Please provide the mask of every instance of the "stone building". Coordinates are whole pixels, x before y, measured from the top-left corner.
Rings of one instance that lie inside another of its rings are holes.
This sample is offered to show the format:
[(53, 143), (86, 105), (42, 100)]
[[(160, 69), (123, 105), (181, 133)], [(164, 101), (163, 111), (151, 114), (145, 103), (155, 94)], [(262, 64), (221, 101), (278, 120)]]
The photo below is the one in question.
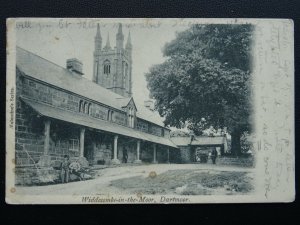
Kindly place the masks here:
[(199, 154), (203, 153), (208, 155), (210, 151), (215, 147), (219, 155), (221, 156), (228, 152), (228, 145), (226, 136), (177, 136), (175, 137), (171, 137), (172, 142), (180, 149), (179, 154), (179, 158), (181, 163), (188, 163), (200, 161)]
[(60, 161), (64, 155), (68, 155), (72, 158), (78, 158), (91, 165), (121, 163), (124, 150), (128, 155), (128, 163), (151, 162), (167, 162), (172, 160), (172, 155), (177, 147), (170, 139), (170, 130), (164, 126), (162, 119), (150, 106), (148, 101), (146, 106), (136, 104), (132, 96), (132, 61), (131, 56), (132, 46), (129, 34), (125, 49), (123, 45), (124, 37), (122, 33), (122, 25), (119, 25), (118, 32), (116, 37), (117, 45), (113, 50), (108, 41), (103, 49), (99, 25), (96, 34), (95, 41), (93, 82), (83, 77), (82, 64), (78, 59), (68, 59), (64, 68), (19, 47), (16, 50), (16, 102), (17, 106), (16, 113), (15, 142), (16, 166), (21, 168), (37, 166), (44, 167), (49, 167)]
[(111, 49), (109, 35), (108, 33), (106, 44), (102, 49), (102, 38), (99, 23), (97, 29), (95, 40), (94, 61), (93, 81), (98, 84), (124, 97), (132, 97), (132, 47), (130, 33), (129, 33), (125, 48), (124, 47), (124, 36), (122, 30), (122, 24), (119, 24), (118, 31), (116, 35), (116, 47)]

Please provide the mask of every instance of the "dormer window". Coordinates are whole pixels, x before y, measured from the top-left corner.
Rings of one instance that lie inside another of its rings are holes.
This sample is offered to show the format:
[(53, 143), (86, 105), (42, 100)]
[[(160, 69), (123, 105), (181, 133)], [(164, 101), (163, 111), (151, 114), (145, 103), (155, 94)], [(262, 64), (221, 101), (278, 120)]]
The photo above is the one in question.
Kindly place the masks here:
[(108, 60), (107, 59), (104, 63), (104, 74), (109, 75), (110, 74), (111, 64), (110, 66), (110, 61)]

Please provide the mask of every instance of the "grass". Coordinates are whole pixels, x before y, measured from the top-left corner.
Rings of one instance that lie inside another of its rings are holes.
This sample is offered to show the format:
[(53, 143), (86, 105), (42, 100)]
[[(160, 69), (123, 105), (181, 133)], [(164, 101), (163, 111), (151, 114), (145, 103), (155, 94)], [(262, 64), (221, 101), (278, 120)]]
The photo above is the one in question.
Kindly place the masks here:
[(139, 193), (148, 194), (170, 194), (193, 195), (228, 194), (226, 195), (237, 194), (245, 194), (253, 190), (252, 179), (247, 172), (212, 171), (194, 170), (171, 170), (155, 176), (151, 173), (147, 178), (141, 176), (126, 178), (112, 181), (110, 185), (127, 191), (131, 194)]

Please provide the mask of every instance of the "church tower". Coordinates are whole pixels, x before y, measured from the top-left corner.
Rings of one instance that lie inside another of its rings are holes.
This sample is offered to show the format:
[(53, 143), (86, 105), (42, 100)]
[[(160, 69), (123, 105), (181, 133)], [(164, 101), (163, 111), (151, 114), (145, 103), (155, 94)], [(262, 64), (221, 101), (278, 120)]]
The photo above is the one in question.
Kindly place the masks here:
[(109, 34), (108, 34), (105, 46), (102, 49), (102, 40), (99, 23), (98, 25), (95, 39), (94, 62), (93, 82), (94, 82), (122, 96), (127, 97), (132, 97), (132, 47), (130, 34), (129, 32), (127, 42), (124, 49), (124, 37), (122, 29), (122, 24), (119, 24), (116, 36), (116, 47), (111, 48)]

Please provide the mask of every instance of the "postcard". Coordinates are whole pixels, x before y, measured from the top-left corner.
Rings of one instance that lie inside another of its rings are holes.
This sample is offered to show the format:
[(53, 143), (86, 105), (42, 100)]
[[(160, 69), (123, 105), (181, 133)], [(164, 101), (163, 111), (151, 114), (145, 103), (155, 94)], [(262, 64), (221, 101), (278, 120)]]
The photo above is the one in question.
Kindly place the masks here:
[(290, 19), (181, 19), (155, 18), (151, 19), (107, 18), (8, 18), (7, 23), (6, 167), (6, 202), (10, 204), (172, 204), (211, 203), (290, 202), (295, 200), (295, 162), (294, 101), (294, 24)]

